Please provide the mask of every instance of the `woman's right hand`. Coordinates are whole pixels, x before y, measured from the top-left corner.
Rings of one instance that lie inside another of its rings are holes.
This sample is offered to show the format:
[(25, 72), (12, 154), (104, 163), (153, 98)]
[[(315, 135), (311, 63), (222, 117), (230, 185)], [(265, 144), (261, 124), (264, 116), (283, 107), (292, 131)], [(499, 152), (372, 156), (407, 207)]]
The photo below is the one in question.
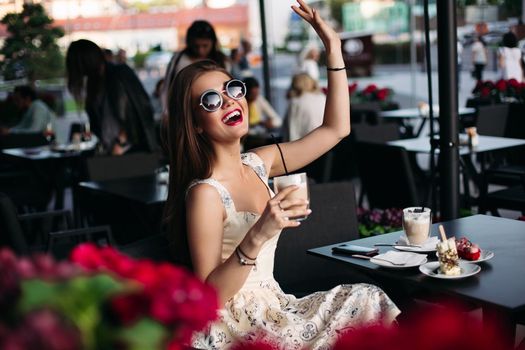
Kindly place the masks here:
[(307, 216), (312, 212), (308, 207), (308, 201), (304, 199), (290, 198), (290, 194), (298, 189), (300, 187), (294, 185), (286, 187), (271, 199), (267, 203), (266, 207), (258, 221), (254, 225), (252, 229), (252, 233), (257, 241), (264, 242), (270, 239), (279, 233), (283, 229), (287, 227), (296, 227), (300, 225), (300, 222), (288, 218)]

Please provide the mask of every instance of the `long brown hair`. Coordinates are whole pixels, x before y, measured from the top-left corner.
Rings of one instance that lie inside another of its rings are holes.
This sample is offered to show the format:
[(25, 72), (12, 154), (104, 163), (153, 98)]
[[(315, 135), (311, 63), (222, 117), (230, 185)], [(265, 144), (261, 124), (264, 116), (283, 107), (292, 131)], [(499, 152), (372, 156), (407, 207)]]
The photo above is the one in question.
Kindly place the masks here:
[[(97, 98), (103, 88), (105, 75), (104, 74), (105, 61), (103, 52), (100, 47), (91, 41), (85, 39), (81, 39), (71, 43), (68, 48), (66, 56), (67, 82), (68, 88), (78, 104), (82, 104), (84, 102), (88, 105)], [(86, 88), (84, 81), (87, 77)], [(83, 101), (85, 92), (86, 101)]]
[(212, 164), (215, 157), (211, 142), (203, 133), (197, 133), (198, 123), (194, 113), (194, 108), (199, 108), (192, 103), (191, 88), (196, 79), (208, 72), (219, 71), (231, 77), (228, 72), (211, 60), (203, 60), (191, 64), (180, 71), (168, 88), (168, 111), (167, 120), (164, 124), (165, 129), (164, 136), (164, 147), (169, 159), (170, 167), (168, 195), (165, 210), (165, 218), (168, 230), (168, 235), (176, 261), (187, 266), (191, 267), (186, 230), (186, 220), (185, 197), (188, 186), (194, 179), (205, 179), (210, 177), (212, 172)]

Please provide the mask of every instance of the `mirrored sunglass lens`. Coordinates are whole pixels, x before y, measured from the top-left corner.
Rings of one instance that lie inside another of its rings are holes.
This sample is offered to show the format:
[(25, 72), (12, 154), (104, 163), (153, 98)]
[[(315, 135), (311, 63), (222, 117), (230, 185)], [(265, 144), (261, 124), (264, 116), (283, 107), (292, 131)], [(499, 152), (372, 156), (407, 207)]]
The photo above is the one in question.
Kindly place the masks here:
[(217, 110), (221, 105), (221, 99), (217, 92), (207, 92), (202, 98), (202, 103), (205, 108), (209, 110)]
[(228, 84), (227, 89), (228, 94), (231, 98), (238, 99), (239, 99), (245, 96), (245, 89), (244, 84), (240, 81), (232, 81)]

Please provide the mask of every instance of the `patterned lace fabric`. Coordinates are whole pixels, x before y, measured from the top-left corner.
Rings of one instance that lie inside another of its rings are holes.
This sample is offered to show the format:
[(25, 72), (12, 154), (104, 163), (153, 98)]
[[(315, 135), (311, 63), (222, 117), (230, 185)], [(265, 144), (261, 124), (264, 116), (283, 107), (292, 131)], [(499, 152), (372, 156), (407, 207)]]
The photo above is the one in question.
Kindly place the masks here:
[[(299, 299), (284, 293), (273, 277), (274, 258), (278, 235), (264, 244), (257, 258), (257, 267), (252, 269), (243, 287), (219, 312), (219, 320), (210, 325), (207, 330), (194, 336), (192, 347), (200, 349), (227, 349), (241, 339), (245, 340), (267, 338), (277, 340), (281, 349), (329, 349), (341, 331), (368, 323), (379, 323), (390, 324), (400, 312), (384, 292), (376, 286), (364, 284), (341, 285), (325, 292), (318, 292)], [(213, 178), (193, 182), (189, 188), (195, 185), (204, 183), (213, 186), (219, 193), (227, 214), (224, 224), (224, 233), (222, 257), (223, 261), (229, 257), (251, 227), (258, 220), (259, 215), (255, 213), (237, 211), (230, 195), (225, 187)], [(251, 167), (260, 178), (267, 184), (268, 179), (264, 163), (254, 152), (241, 155), (243, 163)]]

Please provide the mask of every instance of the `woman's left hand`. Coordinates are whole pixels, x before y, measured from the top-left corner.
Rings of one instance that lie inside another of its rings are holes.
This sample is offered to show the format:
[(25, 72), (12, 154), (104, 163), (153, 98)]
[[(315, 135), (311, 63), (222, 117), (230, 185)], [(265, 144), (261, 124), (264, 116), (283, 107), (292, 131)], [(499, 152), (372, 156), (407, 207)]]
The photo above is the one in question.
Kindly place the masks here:
[(317, 11), (309, 6), (302, 0), (297, 0), (299, 6), (291, 5), (292, 9), (312, 26), (319, 36), (323, 42), (324, 46), (328, 48), (332, 43), (337, 42), (340, 44), (340, 39), (336, 32), (323, 20)]

